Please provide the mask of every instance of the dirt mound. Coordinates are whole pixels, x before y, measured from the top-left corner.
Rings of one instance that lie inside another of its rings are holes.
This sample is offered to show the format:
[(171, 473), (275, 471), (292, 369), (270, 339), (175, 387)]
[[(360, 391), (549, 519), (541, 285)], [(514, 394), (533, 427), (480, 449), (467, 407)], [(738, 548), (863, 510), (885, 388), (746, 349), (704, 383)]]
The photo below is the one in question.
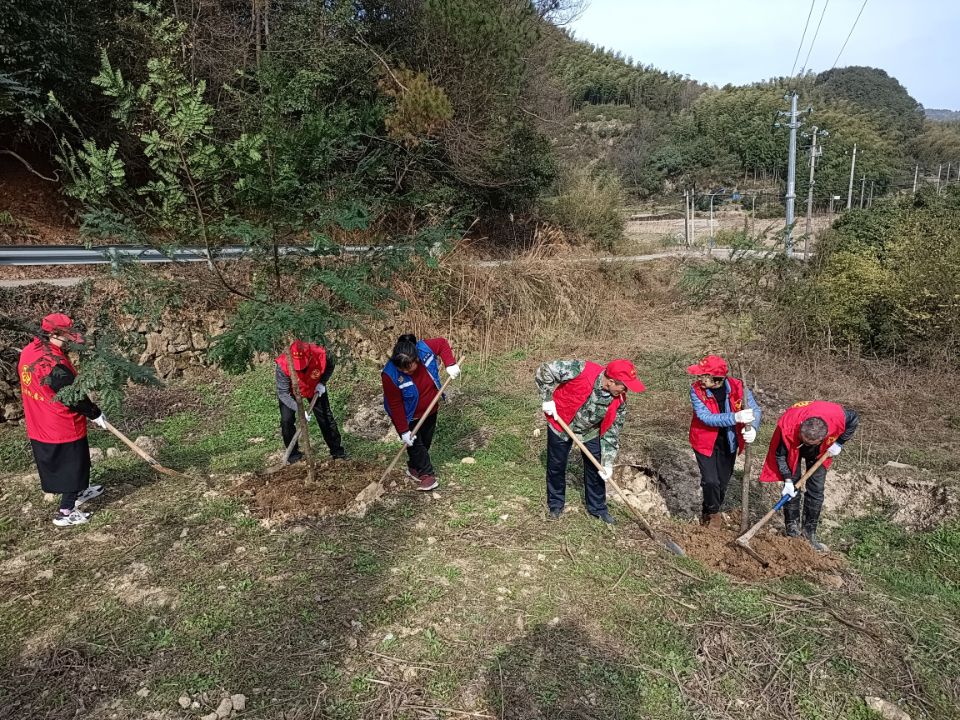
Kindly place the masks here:
[(769, 563), (769, 567), (763, 568), (759, 562), (733, 544), (739, 535), (739, 513), (731, 513), (727, 516), (725, 527), (721, 529), (708, 529), (697, 524), (681, 524), (669, 529), (671, 536), (685, 551), (687, 555), (714, 569), (748, 581), (761, 581), (790, 576), (802, 576), (821, 583), (837, 585), (845, 566), (842, 556), (832, 552), (821, 554), (815, 552), (805, 540), (787, 537), (778, 533), (774, 528), (764, 528), (750, 541), (750, 547)]
[(629, 501), (643, 512), (649, 512), (654, 515), (669, 515), (682, 518), (692, 518), (699, 515), (701, 504), (700, 475), (693, 453), (688, 449), (682, 450), (664, 443), (654, 443), (639, 452), (628, 452), (621, 454), (615, 479), (628, 494)]
[(273, 473), (244, 476), (236, 481), (232, 493), (250, 506), (252, 514), (263, 519), (276, 522), (320, 517), (333, 514), (364, 513), (368, 505), (384, 491), (377, 483), (382, 470), (380, 466), (353, 460), (343, 461), (328, 459), (316, 464), (315, 481), (312, 485), (306, 482), (306, 466), (302, 463), (287, 466)]
[(365, 402), (361, 402), (352, 416), (346, 420), (343, 426), (344, 432), (361, 437), (368, 440), (387, 442), (396, 440), (397, 436), (389, 417), (385, 412), (380, 398), (375, 398)]

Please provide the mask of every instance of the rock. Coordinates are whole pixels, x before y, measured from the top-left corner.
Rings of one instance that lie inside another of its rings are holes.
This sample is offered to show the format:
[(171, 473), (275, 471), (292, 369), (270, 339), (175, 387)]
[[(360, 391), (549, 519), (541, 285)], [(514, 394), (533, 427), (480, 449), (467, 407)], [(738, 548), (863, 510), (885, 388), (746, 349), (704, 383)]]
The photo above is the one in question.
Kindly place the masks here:
[(53, 493), (43, 493), (43, 501), (48, 504), (56, 502), (57, 498), (57, 495)]
[(150, 692), (149, 688), (144, 687), (142, 688), (141, 688), (137, 691), (136, 695), (141, 698), (145, 698), (149, 696)]
[(825, 574), (820, 575), (821, 582), (827, 587), (835, 589), (840, 589), (844, 586), (844, 582), (841, 576), (834, 574)]
[(241, 712), (245, 710), (246, 700), (245, 695), (241, 694), (235, 694), (230, 697), (232, 703), (233, 709), (237, 712)]
[(206, 335), (202, 333), (198, 332), (194, 332), (191, 334), (192, 346), (196, 349), (205, 349), (209, 347), (209, 341)]
[(215, 712), (216, 717), (222, 720), (230, 717), (233, 707), (230, 697), (222, 699)]
[(264, 442), (266, 438), (260, 437), (252, 437), (247, 439), (248, 443), (253, 444), (260, 444)]
[(533, 431), (533, 437), (538, 438), (541, 436), (541, 432), (542, 432), (540, 428), (535, 428)]
[(164, 441), (162, 437), (153, 437), (143, 435), (145, 436), (139, 436), (135, 439), (134, 444), (148, 454), (152, 456), (155, 456), (163, 445)]
[(178, 537), (182, 538), (186, 538), (189, 534), (189, 529), (185, 527), (181, 530), (180, 536)]
[(163, 354), (166, 349), (166, 344), (161, 334), (153, 332), (146, 334), (145, 338), (146, 342), (146, 346), (143, 355), (149, 358), (153, 358)]
[(918, 471), (921, 469), (916, 466), (911, 465), (894, 461), (889, 461), (884, 465), (890, 468), (904, 470), (914, 471)]
[(865, 697), (864, 699), (868, 708), (879, 714), (886, 720), (911, 720), (910, 716), (895, 705), (885, 700), (875, 697)]
[(192, 702), (189, 696), (185, 695), (179, 696), (178, 702), (179, 706), (185, 710), (190, 708)]
[(35, 472), (34, 473), (24, 474), (20, 479), (21, 482), (25, 484), (33, 484), (39, 482), (39, 474)]
[(476, 459), (472, 457), (465, 457), (461, 459), (461, 463), (464, 464), (476, 464)]
[(36, 574), (36, 579), (40, 579), (49, 580), (53, 579), (54, 573), (53, 569), (47, 569), (42, 571), (41, 571)]
[(161, 378), (169, 378), (174, 374), (177, 368), (177, 363), (173, 358), (164, 355), (157, 358), (154, 363), (154, 366), (157, 373)]
[(219, 716), (216, 712), (212, 712), (208, 714), (201, 717), (201, 720), (219, 720)]
[(295, 535), (303, 535), (308, 532), (308, 528), (306, 526), (298, 525), (291, 528), (290, 532)]
[(121, 454), (121, 451), (115, 447), (111, 447), (106, 450), (106, 455), (109, 459), (117, 456)]
[(3, 420), (9, 422), (21, 419), (23, 416), (22, 406), (18, 403), (9, 402), (4, 404), (0, 416)]
[(92, 464), (102, 461), (105, 457), (104, 451), (100, 448), (95, 448), (91, 447), (90, 450), (90, 459)]
[(347, 638), (347, 644), (350, 649), (356, 649), (358, 645), (358, 641), (355, 637), (351, 636)]

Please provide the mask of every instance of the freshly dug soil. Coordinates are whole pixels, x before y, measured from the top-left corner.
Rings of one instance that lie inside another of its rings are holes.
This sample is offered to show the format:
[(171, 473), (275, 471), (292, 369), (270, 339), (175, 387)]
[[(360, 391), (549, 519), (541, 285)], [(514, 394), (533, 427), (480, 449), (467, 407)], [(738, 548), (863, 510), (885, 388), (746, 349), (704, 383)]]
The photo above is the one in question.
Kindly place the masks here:
[(259, 517), (275, 521), (296, 520), (340, 513), (350, 508), (364, 489), (371, 483), (377, 481), (383, 469), (379, 466), (355, 460), (339, 461), (329, 458), (316, 464), (314, 484), (306, 483), (306, 466), (302, 463), (286, 466), (274, 473), (247, 476), (237, 482), (232, 493), (249, 505), (253, 514)]
[(803, 538), (788, 538), (775, 528), (765, 527), (750, 541), (750, 547), (770, 564), (767, 568), (735, 545), (735, 541), (739, 534), (739, 513), (729, 513), (723, 529), (709, 529), (698, 524), (681, 524), (670, 528), (671, 535), (687, 554), (708, 566), (737, 578), (755, 582), (774, 579), (787, 576), (802, 576), (820, 583), (837, 584), (845, 567), (843, 557), (834, 552), (820, 554), (815, 552)]

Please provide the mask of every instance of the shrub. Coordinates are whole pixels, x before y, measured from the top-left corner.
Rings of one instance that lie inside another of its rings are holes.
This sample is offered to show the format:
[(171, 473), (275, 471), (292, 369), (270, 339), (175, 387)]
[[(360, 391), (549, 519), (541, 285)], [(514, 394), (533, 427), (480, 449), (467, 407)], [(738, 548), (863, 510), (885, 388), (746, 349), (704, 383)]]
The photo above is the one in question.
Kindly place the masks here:
[(576, 168), (565, 173), (559, 183), (559, 193), (557, 197), (543, 203), (542, 210), (545, 219), (558, 225), (593, 243), (598, 249), (612, 250), (623, 234), (624, 221), (621, 212), (624, 201), (622, 186), (617, 178), (604, 172), (593, 172), (588, 168)]

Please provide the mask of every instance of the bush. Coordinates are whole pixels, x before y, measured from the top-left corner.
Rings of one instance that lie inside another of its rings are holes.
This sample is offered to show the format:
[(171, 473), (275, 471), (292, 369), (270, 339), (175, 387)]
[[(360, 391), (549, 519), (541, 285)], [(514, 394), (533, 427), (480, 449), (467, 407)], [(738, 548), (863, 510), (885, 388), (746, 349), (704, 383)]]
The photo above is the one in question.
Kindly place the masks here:
[(624, 204), (624, 196), (622, 186), (617, 178), (604, 172), (593, 172), (588, 168), (576, 168), (565, 173), (560, 181), (559, 193), (557, 197), (543, 203), (542, 214), (544, 219), (572, 232), (584, 239), (591, 241), (598, 249), (610, 251), (623, 236), (624, 220), (620, 210)]

